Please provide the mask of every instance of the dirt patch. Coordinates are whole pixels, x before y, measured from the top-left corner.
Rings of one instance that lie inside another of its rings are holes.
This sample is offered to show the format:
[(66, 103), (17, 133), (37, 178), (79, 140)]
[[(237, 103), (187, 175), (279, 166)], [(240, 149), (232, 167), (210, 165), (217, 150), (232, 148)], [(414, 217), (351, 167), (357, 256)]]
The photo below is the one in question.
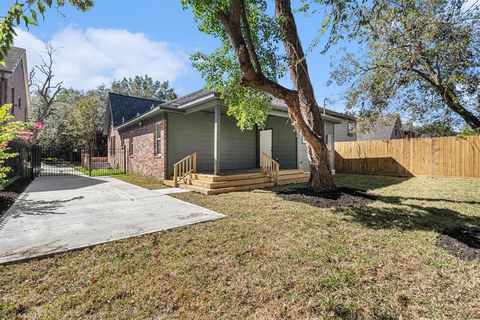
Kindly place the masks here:
[(332, 191), (320, 191), (318, 192), (312, 189), (306, 188), (297, 188), (285, 189), (278, 192), (277, 195), (281, 198), (288, 201), (293, 201), (303, 203), (322, 208), (339, 207), (359, 207), (373, 202), (377, 200), (376, 196), (363, 191), (344, 187), (340, 187)]
[(449, 252), (449, 253), (458, 258), (467, 261), (480, 260), (480, 227), (472, 228), (464, 226), (445, 231), (437, 237), (437, 245), (443, 248)]
[(19, 179), (14, 182), (2, 190), (0, 190), (0, 216), (2, 216), (10, 207), (20, 195), (28, 186), (32, 181), (29, 179)]

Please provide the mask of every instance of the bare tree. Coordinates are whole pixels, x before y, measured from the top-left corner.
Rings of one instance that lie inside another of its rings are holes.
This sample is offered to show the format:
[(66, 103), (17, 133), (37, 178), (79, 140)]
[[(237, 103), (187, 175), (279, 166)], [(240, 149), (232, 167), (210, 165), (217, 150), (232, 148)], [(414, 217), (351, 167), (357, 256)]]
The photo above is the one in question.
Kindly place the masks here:
[(49, 42), (44, 41), (45, 47), (45, 51), (40, 54), (41, 64), (36, 66), (31, 70), (29, 84), (30, 84), (30, 88), (34, 94), (38, 96), (39, 100), (39, 104), (35, 111), (34, 117), (36, 121), (44, 121), (51, 115), (57, 94), (62, 90), (63, 81), (59, 82), (55, 82), (54, 79), (53, 67), (55, 62), (54, 57), (57, 51)]

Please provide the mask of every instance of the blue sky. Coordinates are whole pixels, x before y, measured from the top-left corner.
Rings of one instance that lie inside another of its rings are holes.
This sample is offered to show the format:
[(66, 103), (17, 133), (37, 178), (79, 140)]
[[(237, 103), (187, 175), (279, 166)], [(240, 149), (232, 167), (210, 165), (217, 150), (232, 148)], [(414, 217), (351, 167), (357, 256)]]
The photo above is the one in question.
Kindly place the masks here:
[[(217, 40), (198, 31), (191, 12), (182, 10), (180, 0), (138, 0), (134, 1), (120, 0), (97, 0), (94, 8), (83, 14), (69, 7), (61, 8), (63, 16), (54, 10), (49, 11), (45, 19), (39, 26), (21, 30), (16, 45), (27, 48), (30, 67), (38, 62), (38, 52), (43, 50), (41, 40), (49, 40), (58, 48), (57, 67), (57, 81), (65, 81), (65, 85), (87, 90), (102, 82), (108, 83), (115, 78), (147, 73), (157, 80), (170, 80), (172, 85), (180, 95), (199, 89), (205, 84), (199, 74), (191, 65), (188, 56), (196, 51), (209, 52), (217, 46)], [(321, 56), (317, 49), (308, 56), (309, 68), (319, 104), (322, 104), (325, 97), (335, 100), (341, 98), (342, 89), (335, 86), (326, 87), (326, 82), (329, 78), (330, 64), (334, 51)], [(321, 22), (320, 17), (297, 15), (297, 22), (305, 50), (316, 35)], [(330, 108), (343, 111), (342, 101), (338, 101), (334, 105), (330, 104)], [(0, 8), (3, 12), (7, 6), (3, 4)]]

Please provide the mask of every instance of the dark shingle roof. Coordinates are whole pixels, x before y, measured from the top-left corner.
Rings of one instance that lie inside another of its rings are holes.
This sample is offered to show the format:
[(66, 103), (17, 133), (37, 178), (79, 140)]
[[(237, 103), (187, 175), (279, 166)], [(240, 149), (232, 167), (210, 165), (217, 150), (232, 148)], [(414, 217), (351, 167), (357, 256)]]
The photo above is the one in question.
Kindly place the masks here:
[(16, 68), (21, 61), (22, 58), (25, 53), (25, 49), (14, 47), (10, 47), (8, 54), (4, 59), (5, 66), (0, 64), (0, 71), (4, 71), (13, 73)]
[(177, 108), (181, 109), (182, 107), (183, 106), (193, 101), (215, 94), (215, 96), (219, 96), (218, 95), (211, 91), (207, 91), (207, 90), (202, 89), (197, 91), (196, 91), (186, 95), (170, 101), (168, 101), (162, 104), (161, 107), (166, 107)]
[(157, 106), (164, 103), (164, 101), (149, 99), (127, 96), (114, 93), (109, 93), (109, 103), (111, 112), (112, 120), (114, 127), (116, 127), (145, 113), (151, 110)]
[(369, 125), (368, 132), (362, 133), (357, 134), (357, 140), (361, 141), (370, 140), (387, 140), (391, 139), (395, 126), (399, 118), (397, 115), (386, 115), (379, 118), (373, 123)]
[[(287, 111), (289, 109), (288, 108), (284, 101), (281, 100), (272, 96), (272, 108), (275, 109), (283, 111)], [(328, 115), (336, 117), (344, 118), (349, 119), (356, 121), (356, 118), (345, 114), (334, 111), (329, 109), (325, 109), (325, 113)]]

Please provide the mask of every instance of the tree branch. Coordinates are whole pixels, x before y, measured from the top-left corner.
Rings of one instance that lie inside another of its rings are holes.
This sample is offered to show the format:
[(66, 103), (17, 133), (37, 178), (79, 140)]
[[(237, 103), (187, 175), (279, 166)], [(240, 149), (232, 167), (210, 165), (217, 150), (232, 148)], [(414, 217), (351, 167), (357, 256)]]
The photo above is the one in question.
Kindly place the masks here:
[(241, 21), (241, 16), (242, 0), (232, 0), (230, 15), (223, 12), (217, 12), (217, 16), (223, 27), (236, 54), (242, 74), (241, 84), (244, 86), (260, 90), (270, 94), (280, 99), (285, 100), (288, 96), (296, 93), (296, 91), (286, 88), (274, 81), (266, 77), (261, 70), (257, 71), (252, 63), (246, 43), (246, 42), (242, 34)]
[(243, 20), (242, 26), (245, 37), (246, 42), (248, 51), (249, 51), (249, 55), (252, 62), (257, 73), (261, 73), (262, 70), (259, 62), (257, 54), (255, 50), (254, 44), (249, 22), (248, 21), (248, 16), (247, 9), (245, 5), (244, 0), (242, 0), (242, 22)]

